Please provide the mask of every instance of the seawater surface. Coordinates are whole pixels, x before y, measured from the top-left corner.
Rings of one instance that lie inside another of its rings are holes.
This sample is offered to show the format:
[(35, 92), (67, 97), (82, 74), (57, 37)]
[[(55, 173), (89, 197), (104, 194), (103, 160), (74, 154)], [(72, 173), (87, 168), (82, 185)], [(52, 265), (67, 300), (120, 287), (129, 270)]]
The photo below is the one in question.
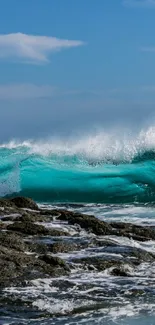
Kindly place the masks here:
[(30, 196), (39, 202), (57, 202), (112, 203), (143, 202), (155, 202), (155, 129), (151, 128), (133, 137), (118, 136), (102, 133), (77, 139), (63, 140), (54, 138), (45, 142), (41, 141), (35, 142), (31, 141), (22, 143), (12, 142), (0, 146), (0, 195), (5, 196), (19, 193), (25, 196)]
[[(20, 195), (29, 196), (36, 200), (40, 206), (68, 209), (94, 215), (104, 221), (130, 222), (137, 224), (155, 227), (155, 130), (151, 127), (146, 132), (142, 132), (134, 138), (128, 137), (117, 137), (113, 135), (103, 133), (75, 140), (62, 141), (54, 138), (47, 142), (35, 142), (31, 141), (22, 143), (12, 142), (0, 145), (0, 196)], [(65, 325), (92, 324), (111, 325), (115, 324), (124, 325), (155, 325), (155, 263), (141, 263), (134, 269), (128, 267), (128, 277), (113, 277), (108, 269), (103, 272), (99, 272), (95, 270), (85, 270), (77, 263), (69, 276), (56, 278), (38, 279), (32, 282), (32, 286), (20, 288), (15, 287), (3, 289), (3, 300), (7, 299), (8, 304), (0, 308), (0, 324), (19, 325), (24, 324), (39, 325)], [(155, 253), (155, 241), (140, 242), (124, 237), (110, 236), (103, 236), (103, 238), (114, 244), (113, 249), (104, 246), (84, 248), (78, 251), (69, 253), (62, 253), (56, 254), (70, 264), (75, 259), (92, 256), (99, 257), (103, 255), (112, 258), (122, 259), (122, 253), (132, 247), (140, 248), (147, 252)], [(49, 222), (48, 227), (61, 228), (68, 232), (67, 240), (75, 242), (86, 242), (96, 236), (57, 220)], [(47, 238), (43, 240), (53, 241), (57, 239)]]

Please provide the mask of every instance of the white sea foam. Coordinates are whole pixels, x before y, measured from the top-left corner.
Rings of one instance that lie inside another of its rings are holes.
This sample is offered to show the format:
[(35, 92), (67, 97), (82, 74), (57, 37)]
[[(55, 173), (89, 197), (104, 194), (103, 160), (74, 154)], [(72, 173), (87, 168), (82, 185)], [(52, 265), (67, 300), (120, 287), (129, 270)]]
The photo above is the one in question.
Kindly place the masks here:
[[(128, 205), (126, 204), (120, 205), (112, 204), (106, 205), (108, 204), (86, 204), (81, 207), (77, 204), (74, 208), (70, 207), (68, 209), (90, 215), (94, 215), (100, 219), (100, 220), (112, 222), (122, 222), (131, 223), (143, 226), (155, 226), (155, 205), (145, 205), (137, 206), (132, 204)], [(59, 208), (60, 210), (60, 207), (55, 205), (54, 208)], [(62, 205), (61, 208), (65, 208), (67, 207)], [(50, 209), (53, 206), (49, 206)]]
[[(91, 272), (71, 274), (69, 278), (65, 277), (61, 277), (56, 279), (40, 279), (32, 281), (32, 286), (24, 288), (9, 288), (4, 290), (4, 294), (7, 296), (12, 295), (17, 298), (31, 302), (32, 302), (33, 307), (37, 307), (41, 311), (45, 311), (54, 315), (61, 315), (61, 318), (53, 318), (52, 324), (59, 324), (109, 324), (109, 320), (113, 323), (126, 324), (125, 319), (137, 316), (137, 317), (144, 313), (144, 315), (155, 314), (155, 304), (147, 299), (147, 303), (137, 296), (136, 300), (132, 294), (133, 290), (151, 290), (155, 290), (155, 278), (152, 278), (152, 281), (148, 279), (149, 274), (144, 273), (148, 270), (148, 263), (143, 263), (133, 278), (121, 279), (110, 276), (107, 272)], [(71, 316), (69, 314), (78, 308), (82, 310), (79, 315)], [(68, 281), (68, 287), (63, 287), (63, 281)], [(63, 320), (62, 316), (68, 314), (67, 318)], [(122, 290), (125, 291), (123, 295), (121, 294)], [(60, 282), (59, 286), (54, 286)], [(120, 322), (124, 318), (124, 323)], [(96, 301), (95, 296), (98, 297)]]
[(66, 138), (50, 137), (49, 139), (37, 141), (26, 141), (20, 142), (15, 140), (5, 144), (1, 144), (0, 148), (17, 149), (21, 150), (21, 147), (28, 148), (31, 154), (49, 155), (53, 154), (66, 155), (79, 155), (90, 159), (99, 160), (116, 160), (131, 161), (137, 154), (146, 150), (155, 150), (155, 127), (152, 126), (147, 129), (141, 131), (138, 135), (133, 135), (128, 132), (120, 131), (108, 131), (110, 132), (99, 131), (95, 133), (90, 134), (81, 136)]

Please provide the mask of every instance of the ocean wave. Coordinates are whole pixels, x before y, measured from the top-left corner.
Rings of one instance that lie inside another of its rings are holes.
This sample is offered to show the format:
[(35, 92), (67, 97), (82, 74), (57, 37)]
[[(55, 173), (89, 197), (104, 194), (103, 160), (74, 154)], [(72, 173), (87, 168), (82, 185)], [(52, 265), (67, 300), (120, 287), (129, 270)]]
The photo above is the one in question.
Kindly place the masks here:
[(135, 137), (128, 135), (102, 132), (88, 136), (62, 140), (54, 137), (47, 141), (26, 141), (21, 143), (16, 141), (12, 141), (7, 144), (0, 145), (0, 195), (3, 196), (20, 194), (21, 195), (30, 196), (39, 202), (89, 202), (98, 202), (96, 203), (111, 202), (150, 202), (155, 201), (155, 128), (152, 127), (145, 131), (142, 131)]

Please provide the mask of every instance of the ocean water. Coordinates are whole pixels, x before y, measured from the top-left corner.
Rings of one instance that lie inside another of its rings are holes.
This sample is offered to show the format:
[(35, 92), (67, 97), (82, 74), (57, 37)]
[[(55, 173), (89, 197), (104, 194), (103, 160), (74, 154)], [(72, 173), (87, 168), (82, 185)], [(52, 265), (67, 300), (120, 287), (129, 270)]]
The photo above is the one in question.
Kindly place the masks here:
[[(135, 224), (155, 226), (155, 129), (151, 127), (135, 136), (120, 135), (102, 132), (77, 138), (65, 140), (52, 138), (47, 141), (26, 141), (22, 143), (15, 141), (0, 145), (0, 196), (7, 197), (14, 195), (20, 195), (32, 197), (40, 206), (66, 208), (71, 210), (94, 215), (102, 220), (130, 222)], [(79, 264), (69, 276), (53, 279), (38, 279), (33, 282), (31, 287), (19, 288), (6, 288), (3, 292), (3, 296), (7, 299), (8, 303), (0, 309), (0, 324), (10, 324), (19, 325), (23, 324), (64, 325), (92, 324), (109, 325), (117, 324), (122, 325), (155, 325), (155, 263), (142, 263), (134, 269), (127, 267), (132, 277), (111, 277), (109, 270), (102, 272), (90, 271), (81, 269)], [(122, 250), (134, 247), (142, 249), (147, 252), (155, 253), (155, 241), (150, 241), (141, 243), (127, 238), (114, 236), (105, 238), (115, 244), (115, 249), (111, 250), (104, 247), (83, 249), (78, 252), (67, 253), (58, 255), (69, 263), (75, 258), (94, 256), (108, 256), (122, 258)], [(83, 230), (79, 231), (75, 226), (70, 226), (64, 222), (51, 221), (48, 226), (65, 229), (68, 233), (67, 239), (76, 242), (80, 240), (88, 241), (92, 235)], [(9, 303), (9, 299), (14, 302), (14, 308)]]
[(101, 133), (76, 139), (72, 139), (64, 141), (54, 138), (46, 142), (35, 142), (31, 141), (22, 143), (12, 142), (0, 146), (0, 195), (3, 196), (19, 193), (26, 196), (30, 196), (39, 202), (47, 202), (51, 203), (56, 202), (99, 203), (105, 203), (154, 202), (155, 198), (155, 179), (154, 175), (155, 169), (155, 129), (151, 128), (146, 131), (140, 132), (136, 137), (126, 136), (122, 135), (118, 137), (114, 134)]

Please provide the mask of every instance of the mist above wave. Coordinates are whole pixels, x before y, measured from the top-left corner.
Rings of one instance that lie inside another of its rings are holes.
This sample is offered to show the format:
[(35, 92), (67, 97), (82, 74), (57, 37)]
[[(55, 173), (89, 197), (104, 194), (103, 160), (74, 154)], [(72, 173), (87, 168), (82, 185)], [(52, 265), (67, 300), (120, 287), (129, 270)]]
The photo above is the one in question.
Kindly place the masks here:
[(48, 156), (54, 155), (61, 156), (77, 156), (82, 159), (95, 162), (104, 161), (109, 161), (130, 162), (138, 155), (142, 155), (146, 152), (155, 151), (155, 127), (152, 126), (146, 130), (142, 130), (136, 135), (128, 132), (126, 133), (120, 130), (106, 132), (102, 131), (91, 134), (86, 135), (66, 138), (52, 137), (48, 139), (35, 141), (34, 140), (26, 141), (21, 142), (16, 140), (13, 140), (8, 143), (2, 144), (0, 145), (0, 149), (4, 148), (12, 150), (16, 148), (17, 153), (25, 150), (25, 153), (32, 155), (37, 154), (35, 155)]

